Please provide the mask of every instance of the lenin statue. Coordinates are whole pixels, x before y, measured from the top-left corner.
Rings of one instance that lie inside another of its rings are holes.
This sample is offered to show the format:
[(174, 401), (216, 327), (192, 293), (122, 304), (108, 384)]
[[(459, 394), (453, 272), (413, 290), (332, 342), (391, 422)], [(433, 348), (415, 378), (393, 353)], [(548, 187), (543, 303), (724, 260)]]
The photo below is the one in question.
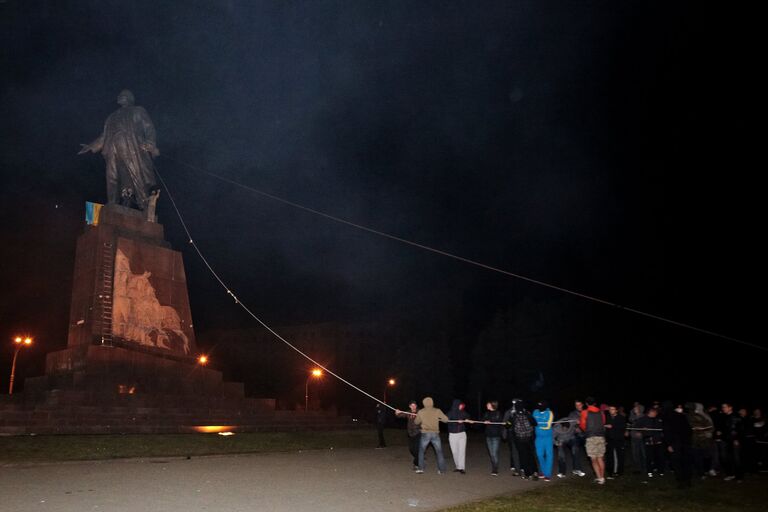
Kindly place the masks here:
[(146, 110), (142, 107), (134, 105), (134, 96), (129, 90), (123, 90), (118, 95), (117, 102), (121, 107), (110, 115), (106, 120), (102, 134), (90, 144), (84, 145), (78, 154), (89, 152), (101, 152), (106, 162), (107, 199), (109, 204), (116, 204), (144, 211), (153, 204), (152, 199), (156, 199), (158, 187), (152, 159), (160, 154), (156, 146), (156, 135), (154, 126)]

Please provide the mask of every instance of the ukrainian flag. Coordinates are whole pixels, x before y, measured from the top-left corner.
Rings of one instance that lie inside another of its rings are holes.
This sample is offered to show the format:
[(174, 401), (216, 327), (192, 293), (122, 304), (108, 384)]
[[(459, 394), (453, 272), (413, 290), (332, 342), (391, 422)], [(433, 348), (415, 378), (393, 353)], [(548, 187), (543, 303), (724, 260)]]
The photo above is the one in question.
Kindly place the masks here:
[(100, 212), (103, 205), (98, 203), (86, 202), (85, 215), (85, 220), (88, 225), (96, 226), (99, 222)]

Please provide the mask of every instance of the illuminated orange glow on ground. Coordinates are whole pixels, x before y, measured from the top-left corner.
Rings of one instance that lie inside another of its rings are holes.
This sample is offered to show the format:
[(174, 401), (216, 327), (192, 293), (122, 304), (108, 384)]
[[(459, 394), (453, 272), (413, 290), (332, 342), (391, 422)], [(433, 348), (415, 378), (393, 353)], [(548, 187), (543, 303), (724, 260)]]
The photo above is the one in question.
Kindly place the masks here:
[(200, 433), (213, 433), (226, 432), (231, 431), (237, 428), (233, 426), (193, 426), (193, 430)]

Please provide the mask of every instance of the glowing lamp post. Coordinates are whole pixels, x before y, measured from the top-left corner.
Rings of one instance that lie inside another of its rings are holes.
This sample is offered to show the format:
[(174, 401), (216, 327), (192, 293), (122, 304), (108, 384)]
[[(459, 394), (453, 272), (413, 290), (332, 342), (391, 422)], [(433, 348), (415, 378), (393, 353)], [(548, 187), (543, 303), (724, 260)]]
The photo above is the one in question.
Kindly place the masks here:
[(308, 388), (309, 382), (311, 378), (320, 379), (323, 375), (323, 371), (318, 368), (314, 368), (310, 373), (306, 380), (305, 387), (305, 412), (308, 411), (308, 405), (309, 399)]
[(199, 365), (205, 366), (208, 362), (208, 356), (204, 355), (200, 355), (197, 360)]
[(9, 386), (9, 395), (12, 395), (15, 375), (15, 369), (17, 358), (19, 352), (22, 347), (31, 345), (33, 340), (31, 337), (24, 337), (18, 336), (14, 338), (14, 342), (16, 345), (12, 362), (12, 366), (11, 370)]
[(394, 387), (396, 384), (396, 380), (393, 378), (389, 378), (386, 383), (385, 387), (384, 388), (384, 392), (383, 399), (384, 403), (387, 403), (387, 391), (388, 387)]

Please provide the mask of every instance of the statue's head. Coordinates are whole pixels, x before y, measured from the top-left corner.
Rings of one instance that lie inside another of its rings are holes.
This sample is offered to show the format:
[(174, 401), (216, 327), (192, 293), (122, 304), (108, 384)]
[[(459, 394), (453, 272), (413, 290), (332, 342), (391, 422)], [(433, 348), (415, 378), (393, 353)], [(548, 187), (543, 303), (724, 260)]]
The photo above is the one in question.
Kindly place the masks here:
[(135, 104), (135, 99), (133, 93), (129, 90), (122, 90), (118, 95), (117, 99), (117, 103), (122, 106), (131, 106)]

